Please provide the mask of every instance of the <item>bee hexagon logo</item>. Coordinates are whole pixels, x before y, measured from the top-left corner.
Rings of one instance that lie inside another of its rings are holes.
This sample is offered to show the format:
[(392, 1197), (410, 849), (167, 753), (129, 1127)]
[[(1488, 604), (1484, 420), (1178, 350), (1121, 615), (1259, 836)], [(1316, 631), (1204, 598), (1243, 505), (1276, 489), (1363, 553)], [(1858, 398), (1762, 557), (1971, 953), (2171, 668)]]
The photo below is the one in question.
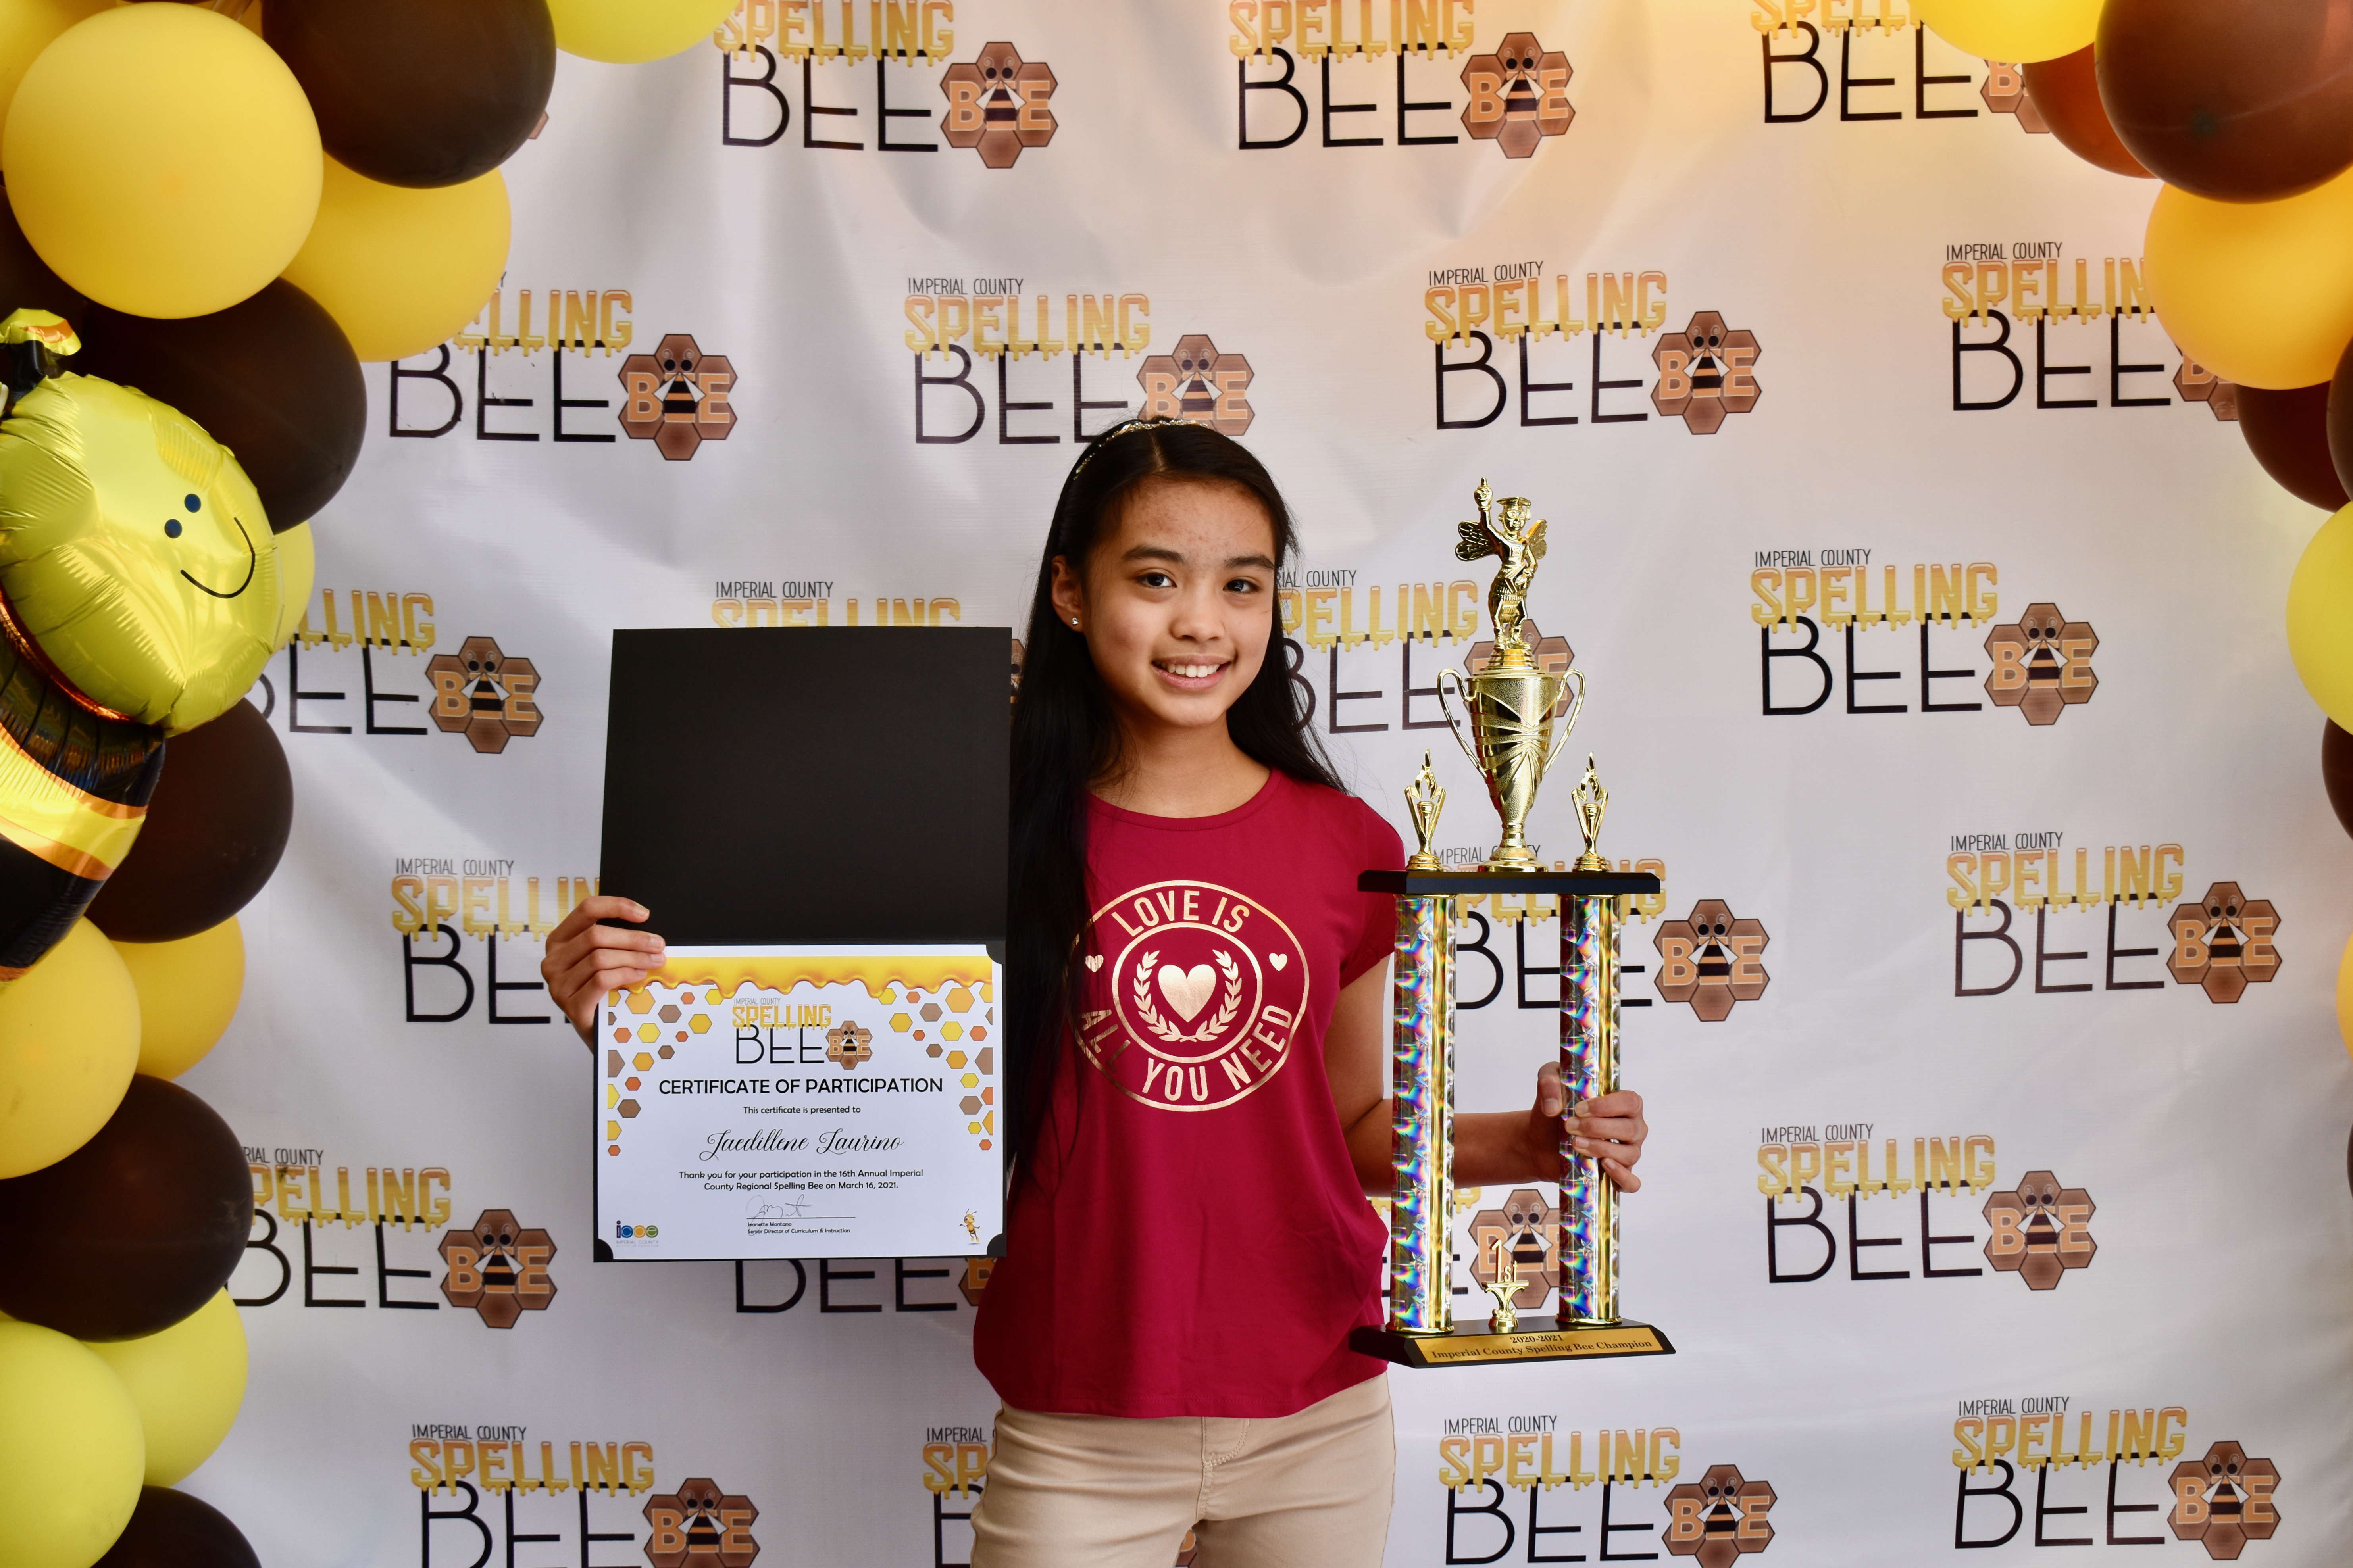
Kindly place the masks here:
[(675, 1493), (649, 1497), (641, 1511), (650, 1529), (642, 1549), (653, 1568), (748, 1568), (759, 1552), (759, 1545), (749, 1531), (759, 1511), (747, 1496), (726, 1493), (710, 1478), (691, 1478), (681, 1482)]
[(448, 1268), (439, 1289), (453, 1307), (475, 1310), (486, 1326), (511, 1329), (523, 1311), (546, 1310), (558, 1291), (546, 1268), (558, 1248), (545, 1229), (522, 1226), (510, 1210), (484, 1210), (472, 1226), (448, 1230), (437, 1247)]
[(1558, 1210), (1536, 1188), (1515, 1188), (1504, 1195), (1500, 1207), (1479, 1210), (1471, 1216), (1468, 1228), (1474, 1249), (1470, 1269), (1474, 1281), (1482, 1289), (1495, 1285), (1504, 1259), (1508, 1257), (1522, 1284), (1510, 1303), (1518, 1311), (1531, 1311), (1541, 1306), (1557, 1284)]
[(1754, 333), (1745, 329), (1730, 329), (1716, 310), (1696, 311), (1682, 332), (1662, 334), (1651, 354), (1660, 374), (1651, 394), (1654, 407), (1664, 417), (1681, 417), (1692, 434), (1714, 434), (1729, 416), (1751, 411), (1761, 397), (1761, 387), (1752, 373), (1762, 350)]
[(851, 1020), (847, 1020), (826, 1032), (826, 1058), (845, 1071), (854, 1071), (874, 1055), (871, 1047), (872, 1032)]
[(2271, 939), (2282, 922), (2276, 908), (2267, 900), (2247, 900), (2234, 880), (2213, 883), (2201, 901), (2178, 905), (2167, 921), (2175, 943), (2166, 965), (2178, 984), (2200, 986), (2211, 1002), (2228, 1005), (2238, 1001), (2249, 984), (2271, 982), (2283, 962)]
[(493, 637), (470, 637), (452, 654), (437, 655), (427, 664), (427, 676), (434, 684), (431, 715), (440, 731), (463, 733), (477, 752), (501, 752), (510, 739), (535, 735), (544, 717), (538, 705), (539, 675), (530, 659), (506, 656)]
[(1666, 1002), (1688, 1002), (1702, 1022), (1718, 1022), (1728, 1016), (1737, 1003), (1760, 998), (1771, 979), (1760, 961), (1770, 936), (1758, 920), (1736, 917), (1723, 900), (1699, 900), (1684, 920), (1662, 921), (1652, 938), (1662, 961), (1657, 978), (1658, 992)]
[(666, 460), (682, 461), (693, 458), (702, 442), (725, 440), (737, 420), (731, 400), (738, 378), (726, 356), (703, 354), (691, 334), (673, 333), (662, 337), (652, 354), (628, 355), (617, 374), (628, 394), (618, 416), (624, 430), (632, 439), (651, 440)]
[(1510, 32), (1502, 38), (1495, 52), (1471, 57), (1460, 76), (1470, 95), (1461, 121), (1472, 138), (1495, 141), (1505, 157), (1516, 160), (1530, 157), (1545, 139), (1566, 133), (1576, 113), (1566, 94), (1573, 70), (1564, 52), (1546, 50), (1532, 32)]
[(1043, 62), (1026, 62), (1009, 41), (986, 44), (975, 61), (952, 65), (944, 72), (940, 88), (949, 102), (941, 132), (952, 147), (977, 149), (984, 165), (993, 169), (1011, 167), (1026, 149), (1048, 145), (1059, 126), (1047, 102), (1058, 86), (1053, 71)]
[(1746, 1479), (1736, 1465), (1711, 1466), (1696, 1482), (1684, 1482), (1670, 1489), (1665, 1500), (1671, 1517), (1663, 1538), (1671, 1554), (1697, 1557), (1700, 1568), (1728, 1568), (1739, 1555), (1762, 1552), (1771, 1543), (1775, 1531), (1768, 1512), (1778, 1498), (1769, 1481)]
[(1255, 414), (1244, 395), (1253, 378), (1252, 367), (1242, 354), (1221, 352), (1207, 334), (1190, 333), (1180, 337), (1171, 353), (1149, 356), (1139, 368), (1137, 380), (1146, 395), (1139, 416), (1145, 418), (1173, 417), (1208, 426), (1225, 435), (1238, 437), (1247, 432)]
[(2176, 1498), (2167, 1521), (2177, 1539), (2198, 1541), (2212, 1560), (2238, 1559), (2247, 1540), (2268, 1540), (2278, 1527), (2279, 1516), (2272, 1499), (2280, 1479), (2276, 1466), (2267, 1458), (2249, 1458), (2239, 1441), (2229, 1440), (2214, 1443), (2201, 1459), (2183, 1461), (2168, 1479)]
[(2098, 1248), (2087, 1226), (2097, 1207), (2085, 1189), (2063, 1188), (2052, 1172), (2030, 1171), (2015, 1191), (1994, 1193), (1981, 1211), (1993, 1230), (1983, 1250), (1987, 1260), (1997, 1270), (2019, 1273), (2031, 1290), (2054, 1289), (2068, 1271), (2089, 1267)]
[(1994, 626), (1983, 644), (1994, 663), (1984, 688), (1995, 705), (2019, 708), (2030, 725), (2043, 726), (2055, 722), (2067, 707), (2090, 701), (2099, 681), (2089, 662), (2100, 641), (2090, 624), (2070, 621), (2054, 603), (2031, 603), (2018, 623)]

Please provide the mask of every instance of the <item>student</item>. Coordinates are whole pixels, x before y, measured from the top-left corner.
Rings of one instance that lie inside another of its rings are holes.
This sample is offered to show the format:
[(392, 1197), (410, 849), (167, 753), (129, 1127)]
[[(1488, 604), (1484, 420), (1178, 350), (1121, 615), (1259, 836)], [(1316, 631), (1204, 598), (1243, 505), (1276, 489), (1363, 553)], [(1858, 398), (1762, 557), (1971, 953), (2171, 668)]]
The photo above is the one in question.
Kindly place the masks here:
[[(1005, 974), (1007, 1134), (1016, 1153), (1004, 1251), (977, 1313), (974, 1356), (1002, 1400), (986, 1489), (973, 1517), (975, 1568), (1168, 1568), (1187, 1529), (1198, 1529), (1199, 1568), (1369, 1568), (1383, 1557), (1396, 1460), (1385, 1364), (1346, 1348), (1352, 1327), (1380, 1321), (1385, 1229), (1364, 1196), (1391, 1189), (1385, 962), (1394, 940), (1394, 900), (1355, 889), (1359, 871), (1403, 865), (1399, 836), (1338, 784), (1276, 647), (1276, 570), (1296, 553), (1292, 517), (1261, 464), (1205, 426), (1129, 420), (1092, 441), (1064, 482), (1039, 571), (1013, 722), (1010, 943)], [(603, 992), (638, 983), (661, 961), (658, 936), (590, 922), (648, 916), (632, 901), (605, 895), (578, 907), (551, 935), (542, 973), (586, 1038)], [(1557, 1180), (1562, 1099), (1556, 1065), (1545, 1065), (1529, 1110), (1456, 1116), (1454, 1174), (1466, 1186)], [(1630, 1192), (1646, 1131), (1639, 1095), (1623, 1091), (1567, 1109), (1577, 1143)]]

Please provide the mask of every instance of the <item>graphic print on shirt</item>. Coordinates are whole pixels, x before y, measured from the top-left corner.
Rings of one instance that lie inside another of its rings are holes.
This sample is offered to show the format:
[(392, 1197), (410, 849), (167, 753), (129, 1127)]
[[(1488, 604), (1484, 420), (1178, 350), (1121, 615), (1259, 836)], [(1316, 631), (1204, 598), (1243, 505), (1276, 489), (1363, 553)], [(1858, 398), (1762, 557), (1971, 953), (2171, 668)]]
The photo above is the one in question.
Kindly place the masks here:
[(1180, 879), (1141, 886), (1113, 900), (1094, 915), (1086, 955), (1088, 1006), (1081, 1014), (1081, 1043), (1090, 1061), (1135, 1100), (1162, 1109), (1187, 1111), (1214, 1110), (1246, 1098), (1282, 1068), (1309, 994), (1306, 955), (1290, 928), (1263, 906), (1237, 892), (1206, 882)]

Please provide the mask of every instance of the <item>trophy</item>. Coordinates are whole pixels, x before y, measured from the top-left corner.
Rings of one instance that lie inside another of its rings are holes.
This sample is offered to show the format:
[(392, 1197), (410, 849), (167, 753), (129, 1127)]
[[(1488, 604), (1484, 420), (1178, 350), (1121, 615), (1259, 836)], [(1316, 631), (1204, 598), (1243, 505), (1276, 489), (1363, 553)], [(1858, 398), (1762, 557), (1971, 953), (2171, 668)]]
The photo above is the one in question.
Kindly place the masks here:
[[(1448, 721), (1483, 780), (1504, 827), (1497, 847), (1474, 871), (1443, 871), (1433, 847), (1444, 795), (1428, 756), (1406, 796), (1419, 847), (1403, 871), (1366, 871), (1358, 887), (1396, 897), (1392, 1007), (1393, 1177), (1388, 1323), (1356, 1329), (1350, 1342), (1358, 1351), (1411, 1367), (1674, 1353), (1657, 1328), (1620, 1318), (1618, 1306), (1618, 1190), (1595, 1156), (1577, 1154), (1562, 1117), (1556, 1315), (1549, 1325), (1523, 1323), (1513, 1300), (1526, 1279), (1507, 1247), (1498, 1251), (1490, 1321), (1457, 1326), (1452, 1318), (1449, 1222), (1452, 1205), (1452, 933), (1457, 898), (1501, 890), (1557, 895), (1561, 920), (1559, 1042), (1562, 1089), (1571, 1105), (1618, 1088), (1618, 922), (1623, 895), (1660, 891), (1655, 875), (1612, 871), (1597, 848), (1609, 798), (1592, 758), (1571, 795), (1585, 848), (1568, 869), (1547, 869), (1525, 841), (1525, 823), (1538, 787), (1581, 712), (1586, 687), (1581, 671), (1552, 676), (1537, 668), (1521, 629), (1529, 587), (1545, 551), (1546, 525), (1523, 497), (1496, 500), (1483, 479), (1474, 492), (1478, 520), (1459, 524), (1461, 559), (1501, 558), (1488, 600), (1496, 653), (1475, 673), (1440, 672), (1441, 704), (1450, 677), (1469, 719), (1470, 739)], [(1574, 686), (1575, 698), (1555, 739), (1554, 710)]]
[[(1526, 595), (1546, 549), (1546, 520), (1529, 521), (1530, 503), (1526, 498), (1505, 498), (1498, 504), (1483, 478), (1473, 492), (1478, 519), (1458, 523), (1457, 558), (1469, 563), (1493, 554), (1501, 560), (1487, 599), (1495, 634), (1495, 652), (1483, 667), (1468, 677), (1450, 668), (1440, 672), (1435, 684), (1450, 730), (1482, 776), (1503, 825), (1503, 837), (1482, 867), (1492, 872), (1534, 872), (1543, 869), (1525, 842), (1525, 823), (1542, 779), (1580, 714), (1586, 691), (1583, 672), (1572, 668), (1566, 677), (1547, 674), (1536, 666), (1523, 630)], [(1450, 679), (1468, 712), (1475, 743), (1464, 741), (1445, 697)], [(1563, 722), (1559, 742), (1550, 741), (1554, 710), (1573, 678), (1577, 695)]]

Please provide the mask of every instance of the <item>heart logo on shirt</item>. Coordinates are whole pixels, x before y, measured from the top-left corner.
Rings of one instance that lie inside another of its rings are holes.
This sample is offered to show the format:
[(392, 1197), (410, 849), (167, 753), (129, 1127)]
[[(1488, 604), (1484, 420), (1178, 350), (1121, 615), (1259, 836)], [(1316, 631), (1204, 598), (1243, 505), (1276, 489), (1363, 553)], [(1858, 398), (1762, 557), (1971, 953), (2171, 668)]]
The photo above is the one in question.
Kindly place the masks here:
[(1286, 952), (1277, 952), (1269, 955), (1269, 962), (1278, 973), (1286, 968), (1290, 957)]
[(1101, 954), (1089, 953), (1085, 959), (1085, 965), (1090, 973), (1099, 972), (1104, 961)]
[(1164, 997), (1187, 1023), (1200, 1013), (1216, 992), (1216, 973), (1207, 963), (1194, 965), (1188, 972), (1172, 964), (1163, 965), (1157, 973), (1157, 985)]

